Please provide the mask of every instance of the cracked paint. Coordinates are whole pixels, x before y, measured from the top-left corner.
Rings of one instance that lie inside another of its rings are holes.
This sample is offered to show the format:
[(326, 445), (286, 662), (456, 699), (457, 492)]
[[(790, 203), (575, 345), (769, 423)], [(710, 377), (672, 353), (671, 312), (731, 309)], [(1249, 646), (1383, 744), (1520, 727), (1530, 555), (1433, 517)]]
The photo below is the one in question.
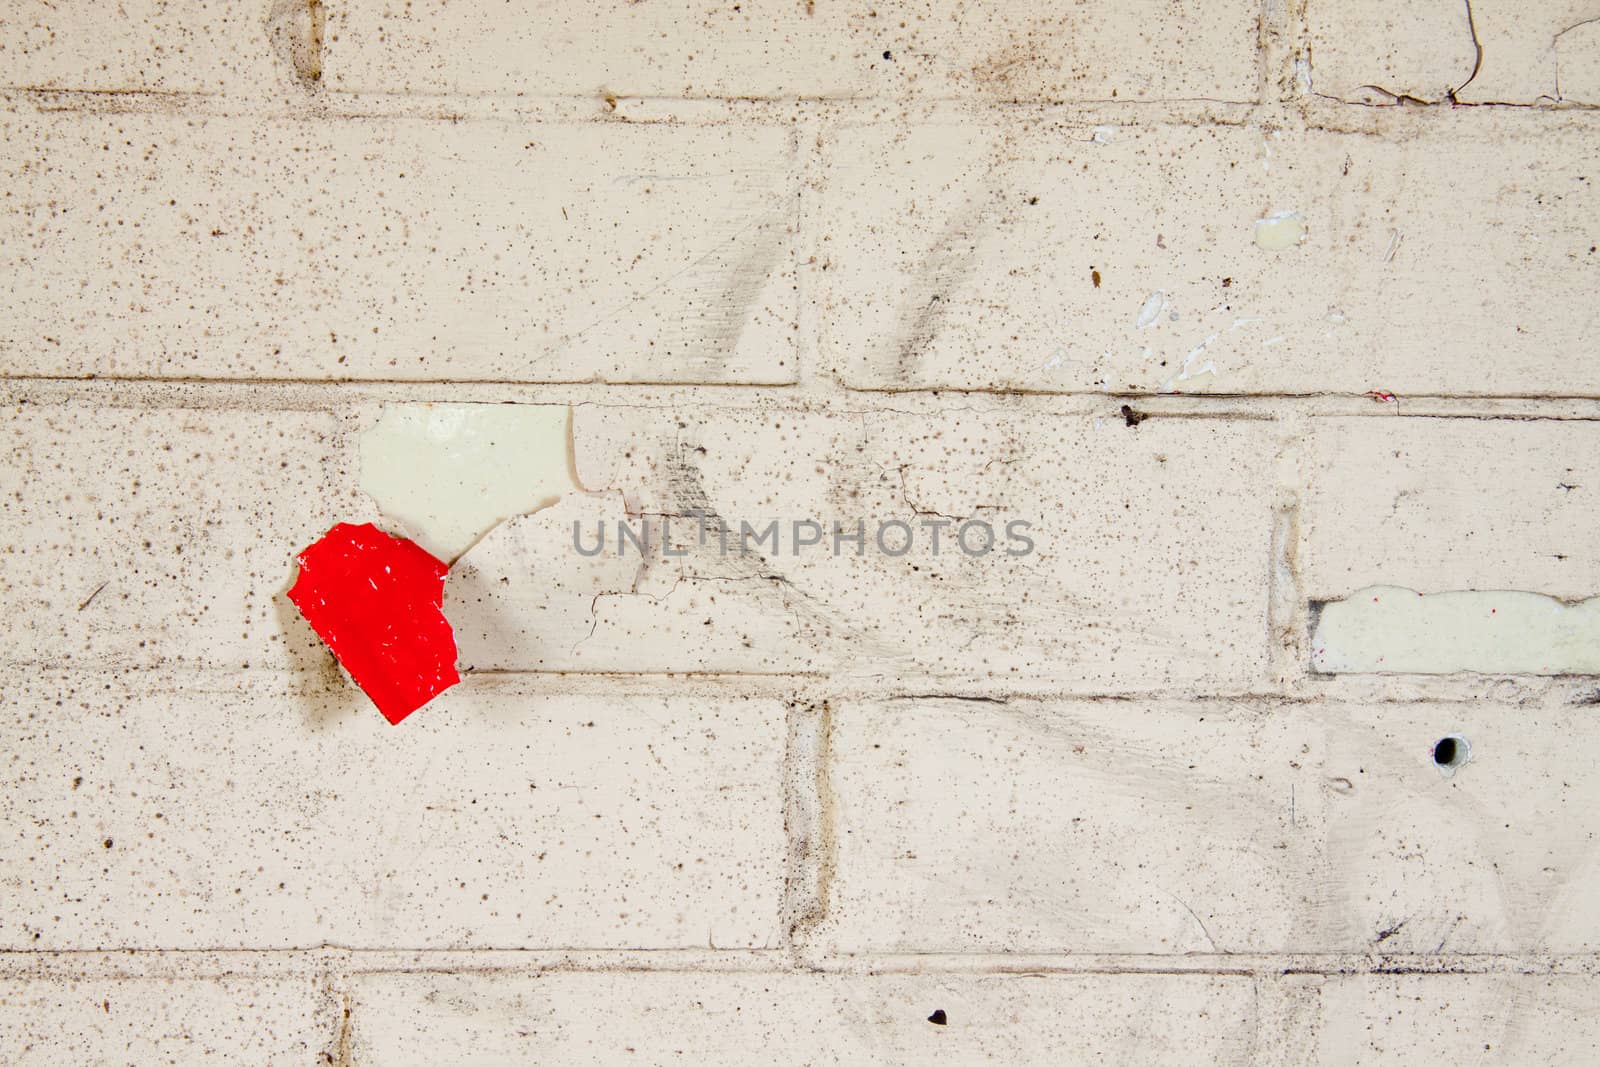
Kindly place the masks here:
[(1312, 58), (1306, 91), (1328, 99), (1361, 104), (1490, 104), (1591, 103), (1597, 38), (1583, 32), (1600, 20), (1600, 7), (1591, 0), (1561, 0), (1532, 6), (1511, 4), (1506, 0), (1436, 0), (1410, 5), (1384, 5), (1371, 0), (1314, 3), (1308, 11), (1308, 47)]
[(1375, 586), (1357, 591), (1345, 599), (1321, 604), (1312, 635), (1312, 665), (1320, 673), (1389, 673), (1444, 674), (1463, 672), (1502, 674), (1564, 675), (1600, 673), (1600, 597), (1571, 604), (1539, 593), (1520, 591), (1459, 591), (1425, 594), (1399, 587)]
[(1557, 100), (1589, 104), (1600, 104), (1600, 14), (1593, 18), (1569, 27), (1556, 35), (1553, 41), (1555, 89)]
[(452, 631), (441, 610), (445, 565), (411, 541), (389, 535), (370, 524), (339, 524), (298, 556), (299, 575), (287, 595), (336, 657), (392, 725), (397, 723), (460, 680), (455, 668), (456, 648)]
[(577, 487), (571, 459), (570, 409), (563, 405), (387, 404), (377, 423), (360, 435), (361, 487), (426, 550), (450, 563), (500, 522), (548, 506)]
[(1335, 2), (1313, 2), (1307, 12), (1310, 58), (1306, 90), (1319, 96), (1353, 102), (1392, 103), (1403, 100), (1432, 102), (1443, 98), (1470, 79), (1477, 61), (1467, 10), (1462, 0), (1437, 0), (1405, 5), (1381, 5), (1372, 0)]

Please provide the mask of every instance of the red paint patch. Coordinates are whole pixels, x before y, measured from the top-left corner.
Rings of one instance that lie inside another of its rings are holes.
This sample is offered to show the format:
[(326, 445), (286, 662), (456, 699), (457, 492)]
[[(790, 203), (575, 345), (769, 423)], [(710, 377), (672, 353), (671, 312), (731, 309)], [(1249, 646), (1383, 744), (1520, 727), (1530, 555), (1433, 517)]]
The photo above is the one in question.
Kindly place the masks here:
[(1365, 395), (1377, 402), (1384, 403), (1396, 401), (1396, 396), (1391, 392), (1376, 390), (1369, 390)]
[(297, 556), (300, 571), (287, 595), (389, 722), (396, 723), (460, 680), (455, 668), (456, 650), (452, 629), (442, 613), (442, 593), (448, 566), (409, 540), (393, 537), (370, 525), (340, 524)]

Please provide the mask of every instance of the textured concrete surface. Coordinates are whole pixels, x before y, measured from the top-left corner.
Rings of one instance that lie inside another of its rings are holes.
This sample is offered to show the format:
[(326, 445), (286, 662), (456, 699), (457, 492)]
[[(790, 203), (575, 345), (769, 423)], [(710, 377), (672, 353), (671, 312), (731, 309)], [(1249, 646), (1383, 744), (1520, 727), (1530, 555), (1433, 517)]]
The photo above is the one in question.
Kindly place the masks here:
[[(1264, 1063), (1588, 1063), (1600, 1014), (1600, 798), (1592, 771), (1600, 700), (1590, 629), (1538, 627), (1600, 593), (1600, 316), (1600, 8), (1586, 0), (1244, 3), (785, 3), (123, 2), (0, 0), (0, 1058), (9, 1063)], [(391, 728), (287, 601), (295, 554), (337, 522), (371, 522), (463, 552), (445, 585), (464, 681)], [(473, 402), (494, 413), (474, 449), (373, 453), (385, 414)], [(1373, 589), (1420, 593), (1447, 614), (1371, 612)], [(988, 526), (997, 547), (969, 552), (960, 534)], [(1524, 610), (1504, 640), (1495, 596)], [(555, 505), (493, 524), (571, 482)]]

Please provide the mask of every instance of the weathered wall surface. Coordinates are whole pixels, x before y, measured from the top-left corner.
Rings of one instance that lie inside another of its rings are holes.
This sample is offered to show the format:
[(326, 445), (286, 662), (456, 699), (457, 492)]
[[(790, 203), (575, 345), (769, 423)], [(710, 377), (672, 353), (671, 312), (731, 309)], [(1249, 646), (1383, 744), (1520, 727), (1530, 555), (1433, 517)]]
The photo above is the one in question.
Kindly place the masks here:
[[(557, 1063), (1588, 1062), (1600, 1017), (1600, 677), (1600, 304), (1600, 5), (1590, 2), (934, 2), (352, 3), (0, 2), (0, 738), (0, 1058), (17, 1063)], [(297, 552), (339, 521), (419, 534), (369, 496), (379, 417), (413, 404), (519, 404), (570, 415), (570, 453), (496, 459), (582, 487), (466, 547), (444, 590), (465, 681), (398, 726), (385, 724), (285, 597)], [(971, 520), (1029, 522), (1034, 552), (717, 550), (740, 520), (864, 520), (954, 531)], [(570, 523), (680, 522), (647, 559), (578, 556)]]

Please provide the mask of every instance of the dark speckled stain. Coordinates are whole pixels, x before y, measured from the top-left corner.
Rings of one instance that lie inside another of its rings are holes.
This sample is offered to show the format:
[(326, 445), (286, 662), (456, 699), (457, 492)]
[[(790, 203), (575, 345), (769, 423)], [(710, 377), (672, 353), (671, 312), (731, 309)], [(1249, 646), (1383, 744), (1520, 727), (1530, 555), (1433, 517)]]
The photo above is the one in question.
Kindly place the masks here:
[(326, 14), (322, 0), (277, 0), (267, 11), (265, 23), (268, 39), (274, 50), (293, 72), (302, 85), (308, 89), (317, 88), (321, 80)]

